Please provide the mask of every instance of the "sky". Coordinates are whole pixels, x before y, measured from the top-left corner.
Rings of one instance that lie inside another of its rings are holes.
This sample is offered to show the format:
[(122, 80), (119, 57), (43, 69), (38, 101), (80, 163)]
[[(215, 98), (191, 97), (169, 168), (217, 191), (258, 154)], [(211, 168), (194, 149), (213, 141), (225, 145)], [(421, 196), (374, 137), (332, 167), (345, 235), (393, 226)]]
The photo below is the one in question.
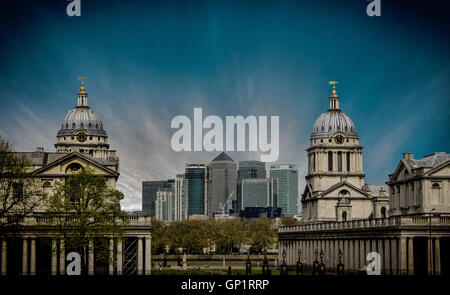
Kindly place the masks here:
[[(39, 146), (53, 152), (57, 133), (67, 111), (76, 105), (76, 94), (80, 86), (77, 77), (85, 76), (89, 104), (101, 118), (109, 137), (110, 148), (116, 150), (120, 159), (120, 175), (118, 187), (125, 195), (122, 205), (125, 210), (140, 210), (142, 181), (167, 179), (183, 172), (185, 163), (207, 163), (220, 152), (174, 152), (169, 143), (175, 130), (170, 128), (172, 118), (180, 114), (193, 118), (193, 107), (202, 107), (204, 116), (253, 115), (280, 116), (280, 154), (277, 163), (297, 164), (299, 168), (301, 194), (305, 183), (306, 167), (306, 151), (315, 120), (329, 108), (330, 80), (336, 80), (341, 109), (353, 120), (363, 146), (363, 166), (367, 183), (384, 183), (396, 167), (404, 152), (413, 152), (416, 159), (434, 152), (450, 152), (450, 82), (449, 3), (445, 1), (381, 1), (381, 16), (370, 17), (366, 14), (367, 0), (337, 1), (105, 1), (81, 0), (81, 16), (69, 17), (66, 12), (67, 1), (20, 1), (5, 0), (0, 11), (0, 136), (10, 141), (17, 151), (32, 151)], [(229, 152), (236, 161), (260, 158), (258, 152)]]

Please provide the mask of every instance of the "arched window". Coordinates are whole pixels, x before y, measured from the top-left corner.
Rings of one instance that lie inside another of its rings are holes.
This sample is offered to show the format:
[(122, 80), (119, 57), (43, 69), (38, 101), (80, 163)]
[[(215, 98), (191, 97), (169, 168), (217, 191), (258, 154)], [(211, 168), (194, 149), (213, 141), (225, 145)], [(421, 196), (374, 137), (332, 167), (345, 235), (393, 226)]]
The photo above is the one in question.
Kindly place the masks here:
[(439, 205), (441, 202), (440, 194), (441, 188), (439, 184), (440, 183), (433, 183), (432, 186), (431, 203), (431, 204), (435, 205)]
[(72, 126), (73, 129), (75, 129), (75, 123), (73, 123)]
[(347, 221), (347, 212), (345, 211), (343, 212), (342, 213), (342, 221)]
[(92, 126), (92, 124), (90, 122), (88, 126), (90, 129)]
[(381, 207), (381, 218), (385, 218), (386, 216), (386, 208), (385, 207)]

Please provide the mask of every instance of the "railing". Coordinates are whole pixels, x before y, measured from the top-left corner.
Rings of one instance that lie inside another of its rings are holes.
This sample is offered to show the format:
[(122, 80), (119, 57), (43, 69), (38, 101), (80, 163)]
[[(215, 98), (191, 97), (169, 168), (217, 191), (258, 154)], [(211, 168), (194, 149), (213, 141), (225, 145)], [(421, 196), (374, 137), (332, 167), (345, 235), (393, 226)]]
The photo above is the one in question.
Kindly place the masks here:
[(450, 225), (450, 216), (446, 215), (445, 216), (439, 215), (441, 216), (397, 216), (385, 218), (346, 221), (340, 222), (329, 222), (307, 223), (299, 225), (291, 226), (279, 227), (278, 231), (279, 233), (290, 232), (299, 232), (312, 231), (331, 230), (356, 229), (384, 228), (387, 227), (414, 226), (422, 226), (430, 224), (430, 217), (432, 226), (446, 225)]
[[(37, 225), (52, 225), (52, 223), (57, 221), (56, 215), (39, 213), (40, 214), (35, 214), (30, 216), (14, 215), (4, 217), (3, 219), (9, 223), (15, 223), (28, 226)], [(130, 215), (125, 217), (125, 220), (129, 221), (128, 226), (151, 226), (151, 216), (141, 216)], [(64, 216), (66, 222), (75, 221), (78, 217), (70, 216)]]

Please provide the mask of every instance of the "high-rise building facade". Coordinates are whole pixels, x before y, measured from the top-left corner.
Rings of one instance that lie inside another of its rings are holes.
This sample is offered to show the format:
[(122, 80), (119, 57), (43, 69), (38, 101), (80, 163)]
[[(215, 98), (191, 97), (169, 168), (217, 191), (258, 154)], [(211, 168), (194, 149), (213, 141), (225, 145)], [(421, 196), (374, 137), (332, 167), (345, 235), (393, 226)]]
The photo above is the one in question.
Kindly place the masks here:
[[(241, 206), (240, 210), (244, 210), (249, 207), (276, 207), (276, 192), (273, 191), (277, 189), (276, 179), (270, 179), (266, 178), (264, 179), (242, 179), (241, 188)], [(272, 183), (275, 182), (275, 185)]]
[(164, 189), (164, 188), (157, 191), (157, 197), (155, 203), (155, 215), (156, 219), (163, 221), (171, 221), (175, 220), (175, 195), (172, 189)]
[(175, 220), (183, 220), (187, 219), (188, 213), (188, 199), (187, 186), (187, 182), (185, 178), (185, 174), (178, 174), (176, 175), (175, 184)]
[(222, 213), (222, 211), (227, 205), (229, 199), (234, 198), (235, 200), (237, 173), (237, 166), (233, 159), (229, 157), (226, 153), (223, 152), (211, 161), (208, 167), (208, 216), (212, 217), (217, 213)]
[(155, 205), (158, 190), (163, 189), (168, 189), (173, 186), (174, 180), (168, 180), (164, 181), (142, 181), (142, 211), (147, 214), (151, 216), (156, 216)]
[(239, 161), (239, 165), (237, 183), (237, 191), (235, 204), (233, 207), (233, 211), (237, 213), (242, 209), (242, 198), (241, 200), (242, 195), (241, 188), (243, 179), (266, 179), (266, 167), (264, 162), (256, 161)]
[(207, 208), (207, 166), (204, 164), (186, 164), (185, 171), (185, 180), (187, 185), (188, 205), (188, 216), (193, 215), (208, 215)]
[(291, 215), (298, 214), (298, 170), (296, 165), (285, 164), (283, 165), (270, 165), (270, 178), (277, 179), (278, 183), (278, 191), (277, 202), (278, 207), (282, 208), (282, 215)]

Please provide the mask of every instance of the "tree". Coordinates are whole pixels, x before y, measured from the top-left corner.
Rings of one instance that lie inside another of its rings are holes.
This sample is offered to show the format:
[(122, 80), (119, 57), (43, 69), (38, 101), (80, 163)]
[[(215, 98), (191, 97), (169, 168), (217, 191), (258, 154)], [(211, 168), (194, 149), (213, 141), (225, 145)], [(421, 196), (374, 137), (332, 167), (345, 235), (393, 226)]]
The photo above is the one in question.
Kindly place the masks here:
[(152, 246), (153, 250), (151, 251), (155, 254), (158, 254), (164, 251), (166, 245), (168, 245), (169, 240), (167, 234), (167, 227), (164, 222), (160, 221), (153, 217), (151, 222), (152, 226)]
[(103, 263), (110, 262), (111, 256), (108, 239), (122, 240), (124, 228), (128, 222), (126, 213), (120, 209), (120, 202), (124, 196), (122, 193), (108, 186), (107, 181), (104, 177), (95, 175), (89, 169), (81, 169), (78, 173), (70, 175), (65, 181), (56, 183), (54, 187), (53, 192), (47, 200), (46, 205), (47, 214), (52, 218), (45, 219), (55, 227), (57, 232), (64, 240), (66, 249), (69, 248), (79, 252), (81, 259), (81, 266), (82, 274), (87, 274), (86, 258), (89, 252), (94, 250), (95, 244), (95, 260)]
[(217, 254), (226, 254), (230, 255), (235, 248), (240, 248), (242, 244), (248, 240), (248, 230), (246, 224), (242, 220), (238, 219), (233, 219), (229, 220), (219, 220), (215, 222), (214, 238), (217, 248)]
[(31, 165), (28, 159), (14, 151), (12, 146), (5, 140), (0, 137), (0, 237), (10, 235), (14, 235), (20, 226), (21, 222), (27, 217), (31, 216), (36, 208), (41, 204), (44, 195), (40, 180), (34, 178), (32, 174)]
[(252, 252), (261, 253), (271, 245), (275, 242), (276, 233), (272, 226), (272, 221), (266, 217), (262, 217), (250, 223), (251, 238), (252, 242), (251, 247)]

